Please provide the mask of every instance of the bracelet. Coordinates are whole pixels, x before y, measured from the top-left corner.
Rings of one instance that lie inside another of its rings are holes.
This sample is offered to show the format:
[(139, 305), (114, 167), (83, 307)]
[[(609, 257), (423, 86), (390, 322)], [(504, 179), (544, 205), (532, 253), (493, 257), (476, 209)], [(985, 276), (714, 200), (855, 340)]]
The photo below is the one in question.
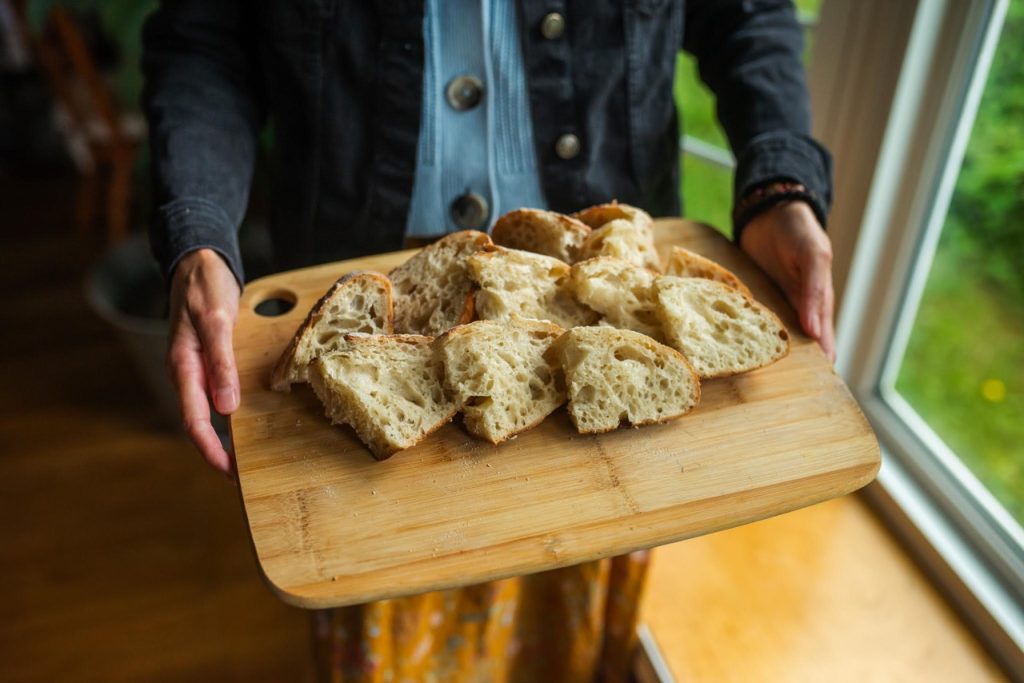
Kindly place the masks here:
[(790, 181), (773, 181), (756, 187), (752, 190), (737, 203), (733, 211), (734, 239), (738, 239), (741, 232), (751, 220), (764, 211), (780, 203), (797, 200), (806, 201), (817, 214), (817, 199), (814, 193), (807, 189), (805, 185)]

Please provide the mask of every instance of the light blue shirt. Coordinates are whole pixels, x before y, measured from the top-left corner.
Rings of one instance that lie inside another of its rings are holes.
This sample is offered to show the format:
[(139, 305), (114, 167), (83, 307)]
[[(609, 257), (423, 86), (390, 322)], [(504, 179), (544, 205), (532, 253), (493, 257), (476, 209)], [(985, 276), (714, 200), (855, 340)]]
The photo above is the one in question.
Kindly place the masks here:
[[(424, 88), (415, 180), (406, 230), (407, 237), (434, 236), (458, 230), (451, 213), (452, 202), (468, 191), (479, 194), (489, 203), (488, 228), (505, 212), (522, 207), (546, 208), (537, 167), (525, 72), (514, 0), (426, 0), (424, 22)], [(445, 92), (451, 79), (471, 74), (483, 82), (483, 98), (475, 108), (459, 112), (448, 103)]]

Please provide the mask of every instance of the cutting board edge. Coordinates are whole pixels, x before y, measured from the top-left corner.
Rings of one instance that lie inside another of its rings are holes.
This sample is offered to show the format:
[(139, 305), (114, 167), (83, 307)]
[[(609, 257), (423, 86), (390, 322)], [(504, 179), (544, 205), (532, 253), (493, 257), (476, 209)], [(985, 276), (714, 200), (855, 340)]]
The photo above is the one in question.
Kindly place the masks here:
[[(549, 570), (677, 542), (773, 517), (858, 491), (875, 480), (881, 464), (881, 456), (877, 441), (872, 441), (873, 451), (863, 462), (803, 479), (780, 482), (764, 487), (742, 492), (749, 497), (779, 489), (803, 486), (817, 494), (793, 500), (793, 504), (781, 507), (765, 504), (769, 511), (734, 516), (712, 526), (699, 525), (699, 530), (689, 529), (677, 534), (661, 535), (640, 545), (632, 544), (597, 553), (581, 553), (557, 562), (527, 562), (523, 566), (496, 572), (484, 572), (469, 582), (455, 578), (438, 582), (417, 584), (400, 591), (377, 589), (349, 592), (344, 600), (336, 598), (345, 581), (333, 579), (286, 587), (280, 585), (271, 577), (259, 556), (247, 517), (246, 522), (250, 544), (262, 579), (276, 596), (288, 605), (304, 609), (321, 609), (341, 607), (433, 591), (444, 590), (526, 574)], [(637, 523), (642, 523), (645, 516), (667, 516), (687, 509), (713, 505), (717, 498), (692, 501), (653, 512), (637, 514)], [(516, 545), (542, 543), (547, 533), (509, 542)], [(605, 526), (607, 522), (598, 522), (565, 531), (584, 532), (593, 527)], [(830, 488), (821, 484), (834, 479), (839, 486)], [(360, 574), (348, 578), (358, 582), (364, 575)], [(719, 497), (735, 497), (734, 492)], [(485, 549), (470, 551), (477, 554)]]

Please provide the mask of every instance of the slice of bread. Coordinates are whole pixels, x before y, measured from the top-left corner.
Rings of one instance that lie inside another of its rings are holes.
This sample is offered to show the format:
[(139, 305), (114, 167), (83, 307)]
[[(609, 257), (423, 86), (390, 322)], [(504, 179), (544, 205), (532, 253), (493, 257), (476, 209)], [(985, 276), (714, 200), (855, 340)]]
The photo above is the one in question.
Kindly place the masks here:
[(698, 375), (681, 353), (638, 332), (601, 327), (579, 327), (568, 331), (556, 343), (554, 349), (563, 366), (569, 399), (568, 413), (580, 433), (604, 432), (616, 429), (623, 422), (635, 425), (658, 423), (682, 416), (696, 406), (701, 396)]
[(632, 330), (645, 334), (659, 341), (665, 341), (660, 320), (656, 313), (656, 298), (653, 289), (656, 273), (614, 257), (602, 256), (583, 261), (573, 265), (571, 270), (570, 285), (576, 299), (602, 315), (602, 321), (616, 328)]
[(446, 387), (461, 407), (466, 428), (473, 434), (497, 444), (539, 423), (565, 401), (564, 384), (557, 363), (547, 360), (546, 353), (552, 344), (565, 330), (550, 323), (528, 320), (508, 321), (479, 321), (455, 328), (438, 339), (436, 344), (444, 366)]
[(444, 391), (442, 364), (434, 352), (432, 337), (413, 335), (396, 335), (380, 336), (346, 335), (342, 345), (335, 351), (314, 361), (310, 369), (310, 383), (332, 422), (351, 426), (377, 459), (382, 461), (396, 452), (413, 446), (453, 418), (458, 406)]
[(396, 332), (406, 334), (421, 334), (435, 336), (459, 324), (469, 322), (473, 317), (474, 287), (466, 272), (466, 257), (492, 247), (491, 239), (484, 233), (476, 231), (462, 231), (450, 234), (423, 249), (389, 274), (394, 288), (394, 327)]
[(335, 349), (347, 333), (388, 334), (393, 333), (393, 306), (391, 282), (383, 274), (366, 271), (357, 271), (341, 277), (312, 308), (274, 367), (271, 377), (271, 387), (278, 391), (289, 391), (292, 383), (307, 381), (309, 363), (317, 357)]
[(665, 274), (680, 277), (694, 277), (718, 281), (737, 289), (748, 296), (752, 296), (750, 291), (735, 274), (714, 261), (680, 246), (673, 246), (667, 263), (665, 267)]
[(661, 276), (655, 280), (656, 309), (669, 344), (684, 354), (703, 379), (727, 376), (765, 366), (788, 355), (790, 346), (789, 335), (784, 325), (771, 310), (735, 289), (715, 280)]
[(613, 201), (609, 203), (592, 206), (577, 212), (572, 216), (593, 229), (597, 229), (614, 220), (624, 219), (633, 223), (640, 227), (651, 228), (653, 224), (651, 216), (643, 210), (633, 206)]
[(639, 266), (650, 268), (660, 272), (660, 263), (654, 243), (653, 232), (650, 228), (625, 219), (613, 219), (591, 232), (584, 242), (581, 251), (581, 258), (585, 259), (600, 256), (611, 256), (619, 258)]
[(549, 321), (564, 328), (594, 324), (598, 318), (597, 313), (576, 302), (571, 295), (568, 285), (570, 267), (565, 263), (551, 257), (519, 250), (497, 247), (493, 250), (475, 254), (468, 259), (469, 276), (480, 286), (476, 300), (476, 311), (479, 318), (485, 320), (505, 320), (517, 318)]
[(503, 215), (495, 224), (491, 231), (491, 237), (495, 244), (506, 247), (546, 255), (571, 264), (579, 260), (582, 244), (591, 231), (589, 227), (578, 220), (556, 212), (533, 209), (520, 209)]

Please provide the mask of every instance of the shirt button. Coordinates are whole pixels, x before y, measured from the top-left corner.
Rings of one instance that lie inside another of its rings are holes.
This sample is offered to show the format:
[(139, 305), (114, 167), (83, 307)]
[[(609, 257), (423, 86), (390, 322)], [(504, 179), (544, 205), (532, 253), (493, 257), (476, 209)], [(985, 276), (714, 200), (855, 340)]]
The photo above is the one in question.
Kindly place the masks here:
[(463, 75), (453, 78), (449, 83), (446, 90), (446, 96), (451, 107), (457, 111), (464, 111), (473, 109), (480, 103), (483, 97), (483, 83), (473, 75)]
[(467, 192), (454, 200), (451, 205), (451, 215), (456, 225), (463, 229), (479, 229), (483, 227), (488, 219), (489, 209), (487, 201), (480, 195), (471, 192)]
[(568, 133), (560, 136), (557, 140), (555, 146), (556, 155), (563, 160), (570, 160), (578, 156), (581, 146), (579, 138), (575, 134)]
[(560, 38), (564, 35), (566, 23), (563, 15), (556, 12), (551, 12), (543, 17), (540, 27), (541, 33), (544, 38), (550, 40), (554, 40)]

